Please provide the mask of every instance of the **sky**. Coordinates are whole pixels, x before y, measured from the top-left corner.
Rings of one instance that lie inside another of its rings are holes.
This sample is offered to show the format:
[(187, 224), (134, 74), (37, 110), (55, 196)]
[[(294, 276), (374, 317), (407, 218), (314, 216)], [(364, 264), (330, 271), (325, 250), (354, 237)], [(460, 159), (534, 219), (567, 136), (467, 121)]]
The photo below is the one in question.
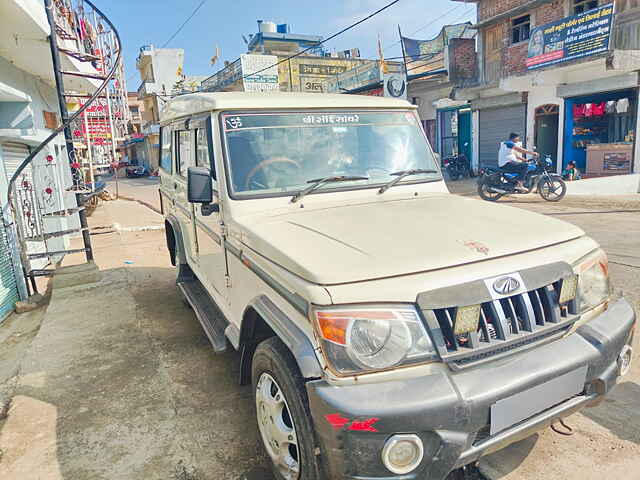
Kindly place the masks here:
[[(391, 0), (323, 0), (314, 2), (287, 0), (207, 0), (176, 37), (168, 44), (166, 48), (183, 48), (185, 52), (184, 74), (189, 75), (212, 75), (222, 67), (224, 60), (232, 61), (247, 51), (242, 36), (257, 32), (257, 19), (289, 24), (291, 33), (329, 36), (386, 5)], [(371, 19), (325, 44), (325, 48), (331, 51), (359, 48), (363, 58), (377, 58), (377, 37), (381, 36), (385, 57), (400, 57), (402, 53), (398, 40), (398, 24), (404, 36), (420, 39), (430, 39), (437, 35), (443, 25), (475, 20), (475, 4), (449, 0), (400, 0), (399, 2)], [(106, 2), (98, 0), (96, 4), (114, 23), (122, 38), (128, 91), (136, 90), (140, 82), (134, 63), (140, 46), (148, 44), (160, 47), (171, 37), (202, 0), (110, 0)], [(212, 67), (210, 62), (217, 45), (220, 50), (220, 60)]]

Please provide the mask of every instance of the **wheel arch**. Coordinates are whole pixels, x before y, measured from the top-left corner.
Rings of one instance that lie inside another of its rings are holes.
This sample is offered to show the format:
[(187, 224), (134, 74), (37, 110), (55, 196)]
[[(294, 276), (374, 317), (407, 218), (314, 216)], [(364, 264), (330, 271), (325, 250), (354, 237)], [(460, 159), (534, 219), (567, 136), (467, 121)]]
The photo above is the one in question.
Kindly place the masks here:
[(322, 369), (315, 354), (315, 350), (308, 336), (273, 302), (265, 295), (260, 295), (252, 300), (247, 306), (243, 314), (239, 337), (239, 348), (241, 352), (240, 373), (240, 385), (251, 383), (251, 366), (254, 350), (261, 341), (276, 335), (291, 352), (303, 377), (307, 379), (320, 378), (322, 374)]
[(176, 266), (178, 263), (182, 264), (186, 263), (186, 257), (183, 238), (182, 231), (179, 221), (172, 215), (170, 215), (165, 218), (165, 231), (167, 248), (169, 251), (172, 265)]

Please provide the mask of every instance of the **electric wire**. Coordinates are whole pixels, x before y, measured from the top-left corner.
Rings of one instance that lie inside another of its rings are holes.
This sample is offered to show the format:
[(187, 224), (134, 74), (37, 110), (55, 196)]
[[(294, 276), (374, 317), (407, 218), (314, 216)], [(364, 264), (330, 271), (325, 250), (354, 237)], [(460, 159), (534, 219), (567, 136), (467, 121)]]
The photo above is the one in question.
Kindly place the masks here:
[[(208, 0), (201, 0), (201, 1), (187, 18), (177, 29), (169, 38), (160, 48), (163, 48), (167, 46), (182, 30)], [(135, 72), (126, 79), (127, 83), (136, 76)]]
[(300, 56), (309, 51), (329, 41), (346, 32), (370, 19), (399, 2), (401, 0), (393, 0), (384, 6), (358, 21), (346, 27), (314, 45), (304, 49), (299, 52), (262, 69), (243, 76), (242, 79), (245, 79), (251, 76), (255, 75), (289, 61), (294, 58)]

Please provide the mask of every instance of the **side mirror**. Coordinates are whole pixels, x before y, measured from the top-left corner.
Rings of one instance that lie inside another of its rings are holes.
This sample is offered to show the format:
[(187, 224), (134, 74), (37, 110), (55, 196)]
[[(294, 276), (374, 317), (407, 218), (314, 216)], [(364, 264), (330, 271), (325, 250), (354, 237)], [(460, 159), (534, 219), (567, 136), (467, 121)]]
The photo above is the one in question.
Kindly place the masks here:
[(210, 204), (213, 200), (213, 193), (211, 173), (209, 168), (203, 167), (189, 167), (187, 175), (187, 196), (190, 203)]

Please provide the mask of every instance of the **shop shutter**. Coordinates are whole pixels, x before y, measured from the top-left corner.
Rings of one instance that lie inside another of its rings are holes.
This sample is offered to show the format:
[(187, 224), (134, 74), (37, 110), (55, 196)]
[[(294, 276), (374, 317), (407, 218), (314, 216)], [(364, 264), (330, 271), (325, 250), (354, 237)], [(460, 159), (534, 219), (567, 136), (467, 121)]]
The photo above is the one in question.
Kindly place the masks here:
[[(7, 180), (9, 180), (19, 166), (29, 154), (29, 148), (24, 144), (12, 142), (7, 142), (1, 144), (2, 152), (2, 156), (5, 166)], [(27, 166), (23, 172), (29, 178), (31, 178), (31, 167)]]
[(479, 163), (481, 167), (497, 167), (499, 146), (501, 142), (508, 139), (508, 135), (512, 132), (519, 133), (524, 140), (525, 135), (526, 119), (526, 106), (522, 104), (512, 106), (489, 109), (483, 109), (479, 111)]
[[(39, 206), (34, 191), (29, 192), (17, 192), (19, 199), (26, 198), (31, 205), (31, 210), (30, 215), (26, 215), (26, 212), (22, 211), (22, 206), (19, 207), (22, 223), (25, 227), (27, 238), (26, 244), (28, 253), (42, 253), (46, 251), (46, 243), (40, 239), (43, 227), (41, 222)], [(28, 146), (17, 142), (5, 142), (0, 145), (2, 151), (0, 156), (4, 164), (8, 182), (19, 166), (30, 153)], [(23, 170), (17, 184), (24, 178), (33, 183), (33, 169), (30, 164)], [(39, 259), (31, 262), (31, 268), (43, 268), (48, 263), (48, 259)], [(16, 190), (20, 189), (20, 185), (16, 184)], [(26, 227), (26, 225), (31, 225), (31, 227)]]
[[(1, 221), (0, 224), (0, 323), (14, 307), (17, 300), (19, 300), (14, 270), (11, 258), (7, 232)], [(2, 218), (3, 213), (0, 209), (0, 218)]]

